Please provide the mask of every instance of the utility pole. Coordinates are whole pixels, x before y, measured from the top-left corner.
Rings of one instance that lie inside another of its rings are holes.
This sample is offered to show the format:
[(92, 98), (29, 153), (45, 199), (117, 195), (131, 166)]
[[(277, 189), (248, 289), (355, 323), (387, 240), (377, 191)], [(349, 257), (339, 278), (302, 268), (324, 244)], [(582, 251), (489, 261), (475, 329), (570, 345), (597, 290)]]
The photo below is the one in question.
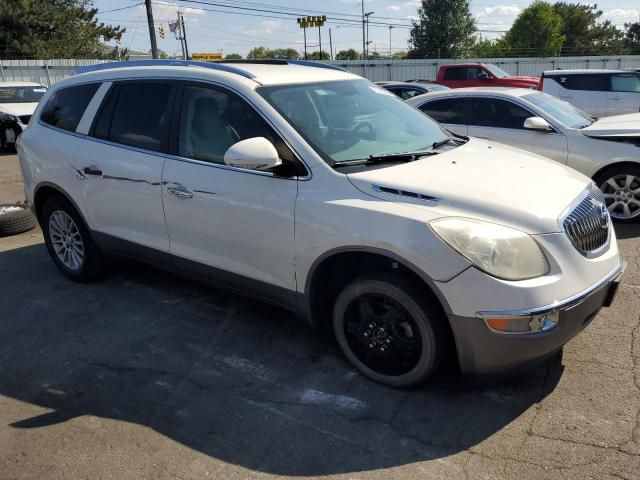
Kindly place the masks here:
[(189, 53), (187, 44), (186, 29), (184, 20), (184, 16), (180, 13), (179, 14), (181, 23), (182, 31), (182, 37), (184, 42), (185, 58), (187, 61), (189, 58)]
[(333, 50), (332, 45), (332, 38), (331, 27), (329, 27), (329, 31), (330, 49), (330, 59), (333, 60), (334, 58)]
[[(366, 60), (366, 47), (365, 28), (365, 21), (364, 4), (364, 0), (361, 0), (362, 16), (362, 50), (363, 60)], [(366, 75), (366, 61), (365, 63), (365, 77)]]
[(158, 51), (155, 34), (155, 31), (153, 15), (151, 3), (151, 0), (145, 0), (145, 3), (147, 16), (149, 32), (151, 46), (152, 56), (153, 59), (158, 59)]
[(392, 53), (391, 32), (392, 28), (393, 30), (393, 25), (389, 25), (389, 58), (391, 59), (393, 58)]
[(319, 43), (319, 60), (322, 60), (322, 51), (321, 34), (321, 27), (319, 23), (318, 25)]
[(368, 59), (369, 54), (368, 53), (369, 49), (369, 45), (370, 43), (368, 38), (369, 22), (369, 16), (376, 13), (372, 11), (365, 14), (366, 22), (366, 42), (365, 59), (369, 60)]
[(307, 54), (307, 50), (306, 33), (306, 27), (303, 27), (304, 39), (304, 58), (306, 61), (308, 57)]

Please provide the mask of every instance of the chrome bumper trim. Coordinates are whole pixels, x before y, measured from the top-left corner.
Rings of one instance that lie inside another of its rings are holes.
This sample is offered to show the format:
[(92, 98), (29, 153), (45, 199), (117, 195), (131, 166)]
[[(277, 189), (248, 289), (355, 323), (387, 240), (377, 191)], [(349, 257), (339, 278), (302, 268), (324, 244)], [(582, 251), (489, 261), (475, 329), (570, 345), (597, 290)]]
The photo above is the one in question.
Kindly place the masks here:
[(476, 313), (476, 317), (484, 319), (489, 318), (516, 317), (541, 315), (570, 308), (580, 303), (604, 285), (622, 276), (627, 266), (627, 262), (622, 261), (597, 283), (586, 289), (576, 294), (561, 301), (557, 301), (552, 304), (529, 309), (494, 311), (480, 311)]

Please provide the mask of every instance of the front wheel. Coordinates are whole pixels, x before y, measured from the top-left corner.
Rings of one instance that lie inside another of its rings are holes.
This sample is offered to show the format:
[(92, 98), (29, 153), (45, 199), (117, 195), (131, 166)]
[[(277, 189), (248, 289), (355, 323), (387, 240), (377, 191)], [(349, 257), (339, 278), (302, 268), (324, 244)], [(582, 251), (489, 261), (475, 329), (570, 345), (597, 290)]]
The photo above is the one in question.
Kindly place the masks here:
[(344, 354), (359, 371), (372, 380), (394, 387), (407, 387), (420, 383), (432, 374), (437, 368), (445, 347), (444, 320), (441, 310), (427, 300), (428, 296), (407, 279), (397, 275), (367, 275), (357, 279), (345, 287), (336, 300), (333, 313), (333, 325), (336, 338)]
[(598, 175), (593, 179), (602, 192), (606, 205), (613, 220), (619, 223), (626, 223), (637, 222), (640, 218), (640, 166), (636, 165), (621, 165), (611, 167)]

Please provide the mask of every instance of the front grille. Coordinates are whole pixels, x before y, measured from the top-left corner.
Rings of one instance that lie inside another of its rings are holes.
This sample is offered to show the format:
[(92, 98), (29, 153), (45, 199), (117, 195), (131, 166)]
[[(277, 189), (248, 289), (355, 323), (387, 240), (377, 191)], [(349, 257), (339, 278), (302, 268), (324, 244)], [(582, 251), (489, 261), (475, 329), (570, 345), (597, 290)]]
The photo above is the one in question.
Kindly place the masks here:
[(31, 117), (31, 115), (21, 115), (23, 116), (19, 116), (20, 120), (22, 124), (26, 125), (28, 124)]
[(609, 215), (602, 193), (598, 188), (594, 187), (591, 191), (566, 217), (563, 222), (564, 230), (574, 246), (580, 253), (586, 256), (592, 256), (600, 251), (609, 242), (611, 223)]

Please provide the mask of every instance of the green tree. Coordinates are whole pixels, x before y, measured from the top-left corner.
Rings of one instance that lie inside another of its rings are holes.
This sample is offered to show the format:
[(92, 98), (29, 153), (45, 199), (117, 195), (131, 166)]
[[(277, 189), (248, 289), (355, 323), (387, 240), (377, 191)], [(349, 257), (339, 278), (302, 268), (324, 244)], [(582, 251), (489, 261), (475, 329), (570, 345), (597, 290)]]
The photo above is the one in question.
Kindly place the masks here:
[(562, 47), (563, 53), (571, 55), (607, 55), (624, 53), (623, 33), (607, 20), (599, 22), (603, 12), (592, 5), (562, 2), (558, 2), (553, 5), (554, 10), (563, 20), (562, 34), (565, 38)]
[(508, 47), (503, 39), (495, 40), (480, 37), (475, 42), (470, 52), (472, 57), (483, 58), (490, 58), (506, 56), (509, 50)]
[(329, 60), (330, 56), (328, 52), (324, 51), (320, 52), (319, 51), (315, 51), (309, 54), (308, 55), (308, 59), (313, 60)]
[(362, 58), (362, 55), (352, 48), (348, 49), (339, 51), (336, 55), (336, 60), (358, 60)]
[(102, 58), (112, 56), (113, 50), (106, 49), (100, 39), (107, 41), (121, 36), (125, 29), (98, 23), (95, 16), (99, 10), (92, 7), (92, 0), (13, 0), (0, 2), (0, 56), (4, 58), (36, 58), (40, 59), (57, 58)]
[(248, 56), (247, 54), (247, 59), (262, 59), (269, 58), (269, 50), (268, 48), (263, 46), (258, 46), (260, 47), (255, 47), (249, 51)]
[(281, 59), (296, 59), (300, 58), (300, 53), (296, 50), (292, 48), (282, 48), (278, 49), (270, 50), (268, 52), (270, 58)]
[(521, 12), (510, 29), (505, 35), (504, 41), (509, 54), (516, 56), (554, 56), (558, 55), (565, 38), (562, 33), (563, 25), (563, 19), (554, 9), (553, 5), (548, 2), (537, 0)]
[(475, 21), (470, 11), (471, 0), (422, 0), (421, 6), (418, 10), (419, 20), (413, 22), (409, 42), (411, 49), (408, 54), (408, 58), (459, 58), (465, 56), (470, 50), (474, 42), (473, 34), (476, 30)]
[(225, 59), (240, 59), (244, 58), (238, 53), (231, 53), (227, 55), (225, 55)]
[(633, 23), (625, 24), (626, 31), (625, 38), (625, 43), (631, 54), (640, 54), (640, 21)]

